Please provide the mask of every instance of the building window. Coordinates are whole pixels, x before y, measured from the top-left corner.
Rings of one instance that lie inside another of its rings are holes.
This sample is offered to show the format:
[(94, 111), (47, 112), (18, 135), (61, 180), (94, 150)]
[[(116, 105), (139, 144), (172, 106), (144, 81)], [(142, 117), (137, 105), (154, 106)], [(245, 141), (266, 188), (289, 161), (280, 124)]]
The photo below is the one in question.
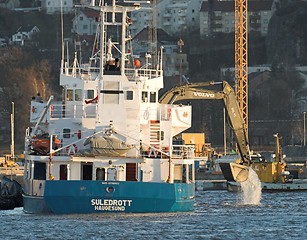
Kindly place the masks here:
[(192, 13), (196, 12), (194, 11), (196, 10), (192, 9)]
[(81, 21), (83, 21), (83, 16), (80, 16), (79, 19)]
[(85, 30), (88, 29), (88, 25), (83, 25), (83, 29)]

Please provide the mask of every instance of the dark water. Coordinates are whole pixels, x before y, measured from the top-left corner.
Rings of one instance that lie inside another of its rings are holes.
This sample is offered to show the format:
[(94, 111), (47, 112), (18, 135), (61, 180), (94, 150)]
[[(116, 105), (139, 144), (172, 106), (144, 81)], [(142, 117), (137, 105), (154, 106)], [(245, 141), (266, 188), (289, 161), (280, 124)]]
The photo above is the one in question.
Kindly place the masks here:
[(0, 211), (0, 239), (118, 239), (214, 239), (260, 239), (264, 240), (287, 239), (307, 239), (307, 192), (279, 193), (263, 193), (260, 206), (250, 206), (240, 204), (238, 194), (221, 191), (207, 191), (205, 192), (197, 192), (195, 211), (190, 213), (152, 214), (127, 214), (67, 215), (30, 215), (23, 213), (22, 208), (9, 211)]

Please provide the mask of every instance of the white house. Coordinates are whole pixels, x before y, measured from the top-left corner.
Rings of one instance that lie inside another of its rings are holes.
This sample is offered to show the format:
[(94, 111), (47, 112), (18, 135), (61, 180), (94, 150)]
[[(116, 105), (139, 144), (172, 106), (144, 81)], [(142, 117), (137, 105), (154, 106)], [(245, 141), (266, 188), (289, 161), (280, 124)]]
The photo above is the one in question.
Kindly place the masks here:
[(20, 1), (18, 0), (0, 0), (0, 7), (3, 8), (11, 9), (12, 10), (19, 7), (20, 5)]
[(16, 32), (13, 36), (12, 34), (12, 39), (11, 39), (13, 44), (25, 45), (24, 44), (24, 42), (32, 39), (33, 35), (41, 31), (35, 26), (21, 26)]
[(81, 9), (73, 19), (73, 27), (72, 31), (77, 34), (80, 35), (95, 35), (97, 28), (99, 16), (99, 12), (97, 11), (92, 10), (88, 9)]
[(153, 12), (157, 13), (156, 14), (156, 28), (162, 29), (170, 35), (173, 36), (180, 36), (184, 34), (187, 34), (198, 29), (199, 29), (199, 11), (201, 6), (202, 0), (157, 0), (157, 5), (155, 10), (148, 8), (142, 8), (137, 11), (133, 11), (131, 14), (131, 18), (133, 23), (130, 28), (133, 37), (143, 29), (147, 27), (153, 28)]
[(74, 3), (73, 5), (73, 0), (41, 0), (41, 5), (43, 10), (46, 11), (47, 14), (51, 14), (60, 13), (61, 11), (61, 1), (62, 3), (62, 10), (64, 14), (70, 13), (73, 11)]
[[(187, 74), (188, 70), (188, 66), (187, 55), (185, 52), (180, 53), (180, 50), (178, 44), (177, 39), (169, 36), (166, 32), (161, 29), (157, 29), (157, 51), (160, 52), (163, 47), (163, 76), (180, 76), (180, 69), (182, 70), (182, 74)], [(146, 28), (141, 31), (134, 37), (132, 41), (133, 49), (133, 54), (138, 57), (142, 65), (143, 65), (147, 62), (146, 58), (148, 51), (148, 44), (149, 46), (148, 38), (148, 34), (149, 28)], [(151, 64), (154, 59), (154, 56), (151, 56), (148, 60)]]

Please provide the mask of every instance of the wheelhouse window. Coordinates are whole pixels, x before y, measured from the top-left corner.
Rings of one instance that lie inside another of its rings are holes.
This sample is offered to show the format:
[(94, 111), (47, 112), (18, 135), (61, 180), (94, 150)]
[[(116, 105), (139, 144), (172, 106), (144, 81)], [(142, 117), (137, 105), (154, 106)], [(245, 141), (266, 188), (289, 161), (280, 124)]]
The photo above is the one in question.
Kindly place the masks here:
[(67, 101), (73, 101), (73, 89), (67, 89), (66, 98)]
[(75, 89), (75, 101), (82, 101), (82, 90), (80, 89)]

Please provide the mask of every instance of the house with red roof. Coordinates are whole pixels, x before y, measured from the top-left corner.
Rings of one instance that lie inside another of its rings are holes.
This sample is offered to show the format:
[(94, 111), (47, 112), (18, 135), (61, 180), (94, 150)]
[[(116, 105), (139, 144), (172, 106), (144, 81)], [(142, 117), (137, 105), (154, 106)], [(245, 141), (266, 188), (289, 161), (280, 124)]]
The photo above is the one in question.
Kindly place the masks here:
[(80, 35), (87, 35), (92, 36), (90, 35), (95, 35), (97, 28), (99, 16), (99, 13), (100, 12), (89, 9), (81, 9), (73, 19), (73, 27), (72, 31), (77, 34)]

